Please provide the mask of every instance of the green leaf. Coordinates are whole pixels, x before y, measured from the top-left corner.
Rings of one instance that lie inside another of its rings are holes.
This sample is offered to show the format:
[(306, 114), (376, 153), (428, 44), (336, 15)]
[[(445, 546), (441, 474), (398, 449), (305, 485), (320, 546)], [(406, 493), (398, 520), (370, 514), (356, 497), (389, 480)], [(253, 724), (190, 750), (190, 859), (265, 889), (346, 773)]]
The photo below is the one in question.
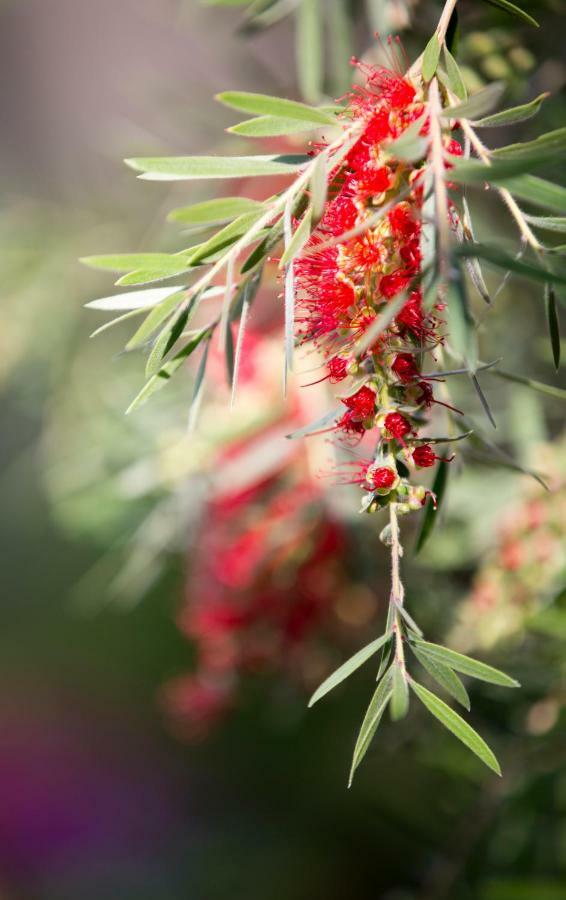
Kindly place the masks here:
[(477, 756), (487, 766), (497, 774), (501, 776), (501, 769), (495, 756), (482, 737), (452, 709), (434, 694), (416, 682), (411, 681), (411, 687), (428, 710), (436, 718)]
[(391, 668), (383, 677), (376, 689), (367, 710), (355, 745), (349, 779), (348, 787), (351, 786), (355, 772), (365, 755), (378, 726), (384, 711), (392, 695), (392, 673)]
[(435, 32), (426, 46), (423, 54), (422, 67), (422, 76), (425, 82), (430, 82), (434, 76), (437, 68), (440, 56), (441, 46), (438, 36)]
[(185, 296), (184, 292), (177, 292), (164, 299), (157, 307), (153, 308), (126, 345), (126, 350), (131, 350), (143, 344), (174, 310), (178, 304), (182, 302)]
[(171, 286), (163, 288), (157, 288), (145, 289), (137, 291), (128, 291), (107, 297), (96, 299), (85, 304), (86, 308), (101, 310), (137, 310), (142, 311), (156, 306), (167, 297), (184, 289), (184, 286)]
[(544, 92), (530, 102), (510, 108), (472, 122), (474, 127), (494, 127), (505, 126), (528, 120), (537, 114), (544, 100), (549, 96), (549, 92)]
[(483, 681), (501, 686), (513, 688), (521, 687), (519, 682), (499, 670), (472, 658), (437, 644), (418, 640), (414, 645), (431, 658), (435, 659), (457, 671)]
[(532, 225), (539, 228), (555, 232), (566, 232), (566, 217), (538, 216), (524, 214), (525, 219)]
[(466, 100), (451, 107), (447, 107), (442, 111), (441, 116), (445, 118), (462, 119), (467, 119), (474, 120), (485, 113), (489, 113), (497, 103), (505, 91), (505, 85), (499, 82), (495, 82), (478, 91)]
[(172, 257), (168, 263), (149, 268), (143, 268), (137, 269), (123, 276), (116, 281), (116, 285), (121, 286), (144, 284), (152, 283), (170, 278), (175, 276), (184, 274), (189, 271), (191, 264), (185, 256)]
[(464, 360), (471, 371), (475, 372), (478, 360), (477, 353), (477, 343), (475, 323), (470, 310), (466, 289), (460, 268), (458, 267), (454, 271), (448, 287), (447, 296), (447, 310), (448, 332), (450, 336), (450, 345), (460, 357)]
[(237, 110), (259, 116), (268, 116), (295, 120), (322, 125), (335, 124), (335, 117), (324, 111), (303, 103), (282, 98), (270, 96), (258, 93), (227, 91), (216, 95), (216, 99), (225, 105)]
[(559, 321), (556, 305), (556, 297), (553, 286), (547, 283), (545, 286), (545, 304), (550, 341), (555, 369), (558, 371), (560, 366), (561, 345)]
[(474, 160), (463, 160), (459, 157), (451, 157), (452, 167), (450, 171), (450, 177), (452, 181), (472, 185), (503, 182), (503, 187), (508, 187), (506, 182), (511, 179), (523, 175), (532, 169), (547, 162), (543, 155), (535, 160), (519, 155), (502, 158), (497, 158), (490, 164)]
[(470, 378), (479, 399), (482, 407), (489, 421), (493, 428), (497, 428), (496, 422), (488, 402), (475, 373), (470, 372)]
[(566, 188), (547, 181), (536, 176), (528, 175), (507, 180), (504, 186), (514, 196), (534, 204), (562, 213), (566, 213)]
[[(247, 120), (225, 129), (230, 133), (246, 137), (259, 137), (257, 138), (301, 133), (324, 127), (320, 123), (303, 121), (296, 119), (286, 118), (271, 116), (262, 116)], [(338, 124), (335, 120), (334, 125)]]
[(244, 213), (228, 224), (205, 242), (200, 244), (190, 257), (190, 262), (192, 266), (200, 264), (208, 260), (221, 250), (225, 249), (234, 243), (248, 231), (252, 225), (260, 219), (264, 213), (264, 208), (260, 208)]
[(312, 224), (316, 225), (322, 216), (324, 211), (327, 197), (328, 185), (328, 159), (325, 152), (321, 152), (316, 157), (314, 161), (310, 182), (312, 217)]
[(320, 0), (302, 0), (297, 10), (296, 21), (296, 53), (299, 84), (303, 95), (309, 102), (317, 102), (321, 96), (323, 77), (322, 14)]
[(497, 148), (491, 152), (491, 157), (496, 161), (515, 161), (522, 160), (533, 164), (540, 165), (555, 159), (557, 154), (562, 153), (566, 147), (566, 126), (546, 133), (531, 141), (517, 143)]
[(193, 432), (196, 426), (204, 391), (206, 369), (211, 342), (209, 333), (207, 337), (200, 361), (197, 369), (188, 419), (188, 433)]
[(172, 359), (168, 361), (160, 368), (158, 372), (149, 379), (127, 409), (125, 414), (129, 414), (145, 402), (156, 392), (165, 386), (172, 376), (182, 364), (194, 351), (205, 337), (210, 334), (210, 329), (207, 327), (196, 334)]
[(293, 259), (299, 255), (310, 235), (312, 219), (312, 209), (308, 208), (302, 218), (291, 239), (285, 249), (280, 262), (280, 266), (283, 267), (290, 263)]
[(146, 362), (145, 377), (149, 378), (156, 374), (161, 367), (162, 360), (171, 349), (180, 337), (187, 323), (190, 309), (190, 305), (194, 305), (195, 298), (192, 298), (189, 306), (180, 309), (177, 313), (173, 315), (160, 332), (156, 339)]
[(440, 461), (438, 465), (432, 487), (432, 492), (436, 498), (436, 505), (432, 497), (428, 497), (426, 504), (421, 526), (417, 539), (415, 547), (415, 554), (418, 554), (428, 539), (436, 522), (437, 514), (442, 502), (445, 493), (448, 476), (448, 463)]
[(452, 697), (469, 711), (470, 709), (470, 702), (468, 694), (463, 684), (453, 670), (433, 657), (428, 656), (428, 654), (411, 643), (410, 645), (413, 652), (417, 659), (433, 679), (445, 689)]
[(217, 226), (232, 221), (243, 214), (263, 209), (263, 205), (261, 202), (243, 197), (222, 197), (194, 204), (184, 207), (173, 209), (167, 217), (168, 220), (196, 228)]
[(390, 707), (391, 717), (393, 721), (397, 721), (405, 717), (409, 708), (409, 690), (406, 676), (404, 671), (399, 663), (396, 660), (393, 665), (392, 694)]
[(455, 58), (445, 45), (444, 50), (444, 55), (446, 64), (448, 87), (461, 101), (467, 100), (467, 90), (461, 73)]
[(540, 393), (562, 400), (566, 400), (566, 390), (552, 385), (548, 385), (530, 378), (499, 369), (495, 369), (490, 373), (506, 380), (524, 385)]
[(93, 338), (101, 334), (124, 321), (128, 320), (143, 313), (144, 309), (133, 309), (111, 320), (106, 322), (94, 330), (89, 336), (89, 338)]
[(531, 25), (538, 28), (539, 24), (535, 19), (522, 9), (508, 0), (483, 0), (493, 6), (501, 9), (513, 15)]
[[(474, 256), (483, 259), (499, 268), (509, 270), (528, 279), (548, 283), (549, 273), (547, 269), (514, 257), (499, 248), (489, 245), (469, 242), (454, 248), (455, 254), (464, 258)], [(552, 273), (552, 281), (557, 284), (566, 285), (566, 276), (558, 273)]]
[(159, 270), (172, 265), (178, 269), (179, 261), (175, 255), (166, 253), (136, 253), (132, 254), (117, 254), (90, 256), (81, 258), (80, 262), (91, 268), (117, 272), (129, 272), (140, 269), (154, 269)]
[(281, 218), (279, 222), (272, 226), (267, 234), (252, 251), (242, 265), (240, 269), (241, 274), (245, 274), (257, 266), (273, 248), (280, 242), (283, 232), (283, 224)]
[(126, 164), (136, 171), (142, 173), (139, 177), (146, 180), (163, 181), (249, 177), (293, 174), (310, 161), (307, 155), (289, 155), (234, 157), (205, 156), (201, 157), (175, 157), (135, 158), (125, 160)]
[(383, 646), (391, 639), (391, 632), (386, 632), (377, 639), (373, 641), (358, 651), (329, 676), (317, 689), (311, 697), (308, 704), (309, 708), (312, 706), (364, 664), (368, 660)]

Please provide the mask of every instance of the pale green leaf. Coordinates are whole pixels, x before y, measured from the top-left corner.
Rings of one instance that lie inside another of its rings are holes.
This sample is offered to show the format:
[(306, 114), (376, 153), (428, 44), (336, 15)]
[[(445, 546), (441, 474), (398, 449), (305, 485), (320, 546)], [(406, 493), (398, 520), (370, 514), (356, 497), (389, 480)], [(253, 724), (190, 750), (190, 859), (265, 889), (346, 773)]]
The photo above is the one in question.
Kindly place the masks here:
[(297, 10), (296, 21), (296, 54), (299, 83), (303, 96), (310, 102), (318, 102), (322, 93), (323, 71), (323, 52), (322, 33), (323, 21), (321, 4), (320, 0), (302, 0)]
[(437, 644), (421, 641), (416, 641), (415, 646), (430, 657), (438, 660), (453, 669), (457, 671), (483, 681), (498, 685), (512, 688), (519, 687), (519, 682), (499, 670), (472, 658)]
[(483, 0), (488, 3), (488, 4), (501, 9), (531, 25), (538, 28), (539, 24), (531, 15), (521, 8), (508, 0)]
[(347, 678), (375, 654), (383, 646), (390, 640), (391, 634), (387, 632), (358, 651), (329, 676), (317, 689), (313, 694), (308, 703), (309, 708)]
[(404, 671), (399, 663), (396, 660), (393, 665), (392, 694), (390, 707), (391, 717), (393, 721), (397, 721), (405, 717), (409, 708), (409, 690), (406, 676)]
[(377, 687), (367, 710), (355, 745), (349, 779), (348, 786), (351, 786), (355, 772), (365, 755), (392, 694), (392, 674), (391, 669), (383, 677)]
[(261, 116), (244, 121), (228, 128), (227, 132), (246, 137), (256, 137), (260, 138), (274, 136), (303, 133), (324, 127), (319, 122), (311, 122), (295, 119), (270, 116)]
[(185, 292), (178, 292), (168, 296), (157, 306), (153, 308), (126, 345), (126, 350), (131, 350), (143, 344), (153, 333), (168, 317), (183, 300), (185, 296)]
[(524, 214), (525, 219), (532, 225), (538, 228), (555, 232), (566, 232), (566, 217), (538, 216)]
[[(549, 273), (547, 269), (534, 263), (515, 258), (500, 248), (491, 245), (468, 242), (455, 248), (455, 253), (462, 257), (475, 256), (484, 260), (499, 268), (511, 271), (526, 278), (545, 283), (549, 282)], [(556, 284), (566, 285), (566, 276), (557, 272), (552, 272), (552, 281)]]
[(505, 126), (528, 120), (537, 114), (544, 100), (549, 96), (549, 92), (544, 92), (530, 102), (510, 108), (472, 122), (474, 127), (494, 127)]
[(199, 157), (174, 157), (136, 158), (124, 160), (135, 171), (142, 173), (139, 177), (148, 180), (162, 180), (166, 181), (266, 176), (293, 174), (310, 161), (307, 155), (289, 155), (234, 157), (207, 156)]
[(125, 414), (129, 414), (145, 402), (156, 392), (165, 386), (172, 376), (182, 364), (194, 351), (203, 339), (210, 334), (210, 328), (205, 328), (192, 337), (190, 341), (170, 360), (165, 363), (159, 370), (157, 374), (153, 375), (146, 383), (127, 409)]
[(495, 369), (490, 373), (502, 379), (527, 386), (538, 392), (557, 399), (566, 400), (566, 390), (557, 386), (546, 384), (533, 379), (503, 370)]
[[(91, 256), (81, 258), (80, 262), (91, 268), (105, 270), (115, 272), (129, 272), (140, 269), (158, 269), (169, 266), (172, 260), (176, 259), (175, 255), (166, 253), (133, 253), (129, 254), (115, 254)], [(175, 264), (178, 265), (178, 259)]]
[(310, 235), (312, 219), (312, 209), (309, 207), (304, 214), (299, 224), (286, 247), (280, 262), (281, 267), (288, 265), (293, 259), (299, 255)]
[(111, 296), (97, 299), (86, 303), (84, 307), (100, 310), (138, 310), (142, 311), (156, 306), (168, 296), (184, 289), (183, 286), (171, 286), (164, 288), (157, 288), (145, 289), (137, 291), (128, 291)]
[(335, 117), (320, 109), (303, 103), (282, 98), (257, 93), (228, 91), (216, 95), (216, 99), (228, 106), (239, 111), (259, 116), (272, 116), (285, 119), (292, 119), (320, 125), (335, 124)]
[(462, 101), (467, 100), (467, 90), (461, 72), (455, 58), (445, 45), (444, 50), (444, 54), (446, 65), (446, 70), (448, 85), (449, 89)]
[(451, 107), (445, 108), (441, 114), (443, 118), (464, 119), (469, 119), (474, 120), (483, 115), (491, 111), (503, 94), (505, 90), (505, 86), (499, 82), (495, 82), (477, 92), (464, 101)]
[(452, 709), (438, 697), (418, 683), (411, 681), (411, 687), (432, 715), (436, 718), (477, 756), (487, 766), (497, 774), (501, 776), (501, 769), (495, 756), (482, 737)]
[(179, 222), (184, 225), (196, 228), (217, 226), (232, 221), (243, 214), (264, 208), (261, 202), (243, 197), (222, 197), (190, 205), (172, 210), (167, 217), (169, 221)]
[(525, 175), (505, 181), (505, 188), (516, 197), (534, 204), (562, 213), (566, 213), (566, 188), (552, 183), (533, 175)]
[(463, 684), (456, 674), (446, 665), (433, 657), (430, 656), (412, 643), (410, 645), (413, 652), (421, 664), (434, 680), (443, 687), (456, 700), (469, 711), (470, 709), (470, 702), (468, 694)]
[(422, 63), (422, 76), (425, 82), (430, 82), (433, 77), (437, 68), (440, 56), (441, 46), (438, 36), (435, 32), (425, 47)]

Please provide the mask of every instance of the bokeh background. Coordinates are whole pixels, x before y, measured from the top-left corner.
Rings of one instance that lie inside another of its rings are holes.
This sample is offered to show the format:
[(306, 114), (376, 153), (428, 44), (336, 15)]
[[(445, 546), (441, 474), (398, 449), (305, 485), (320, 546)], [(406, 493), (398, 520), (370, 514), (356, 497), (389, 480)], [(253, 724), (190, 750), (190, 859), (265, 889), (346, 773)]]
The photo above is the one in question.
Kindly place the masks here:
[[(472, 721), (495, 748), (506, 775), (497, 781), (419, 709), (395, 729), (384, 727), (351, 792), (344, 789), (352, 743), (373, 679), (368, 671), (306, 715), (308, 688), (378, 627), (386, 599), (387, 563), (372, 528), (355, 518), (356, 499), (313, 475), (325, 451), (283, 450), (289, 425), (315, 417), (319, 394), (283, 403), (273, 371), (279, 350), (277, 287), (266, 292), (253, 325), (268, 351), (252, 343), (236, 417), (228, 417), (222, 371), (215, 363), (198, 434), (185, 434), (191, 372), (128, 419), (122, 413), (142, 383), (143, 358), (121, 352), (129, 324), (88, 339), (105, 318), (83, 308), (86, 301), (111, 292), (108, 278), (79, 266), (78, 258), (91, 253), (182, 248), (178, 229), (163, 221), (170, 208), (211, 193), (139, 183), (120, 161), (126, 156), (235, 150), (222, 131), (235, 119), (210, 98), (228, 87), (297, 96), (293, 7), (271, 28), (241, 30), (242, 10), (163, 0), (2, 0), (0, 11), (2, 353), (0, 357), (2, 544), (0, 895), (7, 900), (155, 900), (383, 898), (387, 900), (559, 900), (566, 897), (566, 755), (564, 728), (566, 609), (564, 594), (565, 447), (560, 402), (486, 378), (485, 388), (499, 423), (497, 440), (508, 456), (495, 468), (483, 457), (454, 475), (444, 520), (422, 557), (405, 562), (408, 595), (432, 639), (449, 639), (515, 674), (525, 686), (515, 693), (474, 685)], [(460, 52), (471, 84), (503, 77), (511, 100), (553, 92), (536, 124), (494, 139), (511, 139), (565, 122), (563, 0), (530, 2), (543, 27), (536, 33), (486, 5), (464, 1)], [(507, 367), (555, 384), (540, 298), (523, 282), (507, 284), (482, 332), (486, 359), (504, 355)], [(422, 49), (440, 4), (352, 1), (349, 41), (357, 54), (367, 51), (372, 27), (403, 29), (410, 14), (415, 27), (403, 38), (410, 54)], [(229, 601), (241, 589), (248, 616), (235, 648)], [(482, 233), (510, 233), (500, 208), (485, 207)], [(552, 492), (509, 466), (509, 458), (546, 476)], [(474, 424), (488, 431), (475, 397), (460, 387)], [(335, 94), (346, 76), (329, 63)], [(270, 601), (250, 612), (250, 596)]]

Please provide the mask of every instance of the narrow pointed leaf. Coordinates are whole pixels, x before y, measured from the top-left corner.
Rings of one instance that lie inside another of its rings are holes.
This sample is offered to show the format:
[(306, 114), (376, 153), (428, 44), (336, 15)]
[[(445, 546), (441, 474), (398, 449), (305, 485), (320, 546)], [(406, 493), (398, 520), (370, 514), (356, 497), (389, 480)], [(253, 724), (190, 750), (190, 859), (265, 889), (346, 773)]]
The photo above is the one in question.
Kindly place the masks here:
[(494, 127), (505, 126), (527, 120), (536, 115), (545, 99), (549, 96), (549, 92), (544, 92), (528, 103), (504, 110), (474, 121), (472, 126), (476, 127)]
[(246, 213), (262, 209), (263, 205), (261, 202), (243, 197), (222, 197), (174, 209), (167, 216), (168, 220), (196, 228), (205, 226), (210, 227), (227, 223)]
[(415, 646), (429, 657), (436, 659), (457, 671), (483, 681), (501, 686), (513, 688), (520, 687), (519, 682), (509, 676), (503, 672), (477, 660), (437, 644), (421, 641), (416, 641)]
[(411, 643), (411, 649), (421, 664), (434, 680), (440, 685), (455, 699), (465, 708), (470, 711), (470, 701), (466, 689), (461, 681), (451, 668), (433, 657), (429, 656), (415, 645)]
[(390, 706), (391, 717), (393, 721), (397, 721), (405, 717), (409, 708), (409, 690), (405, 673), (397, 661), (393, 664), (392, 690), (392, 694)]
[(524, 214), (527, 221), (532, 225), (538, 228), (555, 232), (566, 232), (566, 217), (538, 216)]
[(392, 694), (392, 673), (390, 668), (379, 683), (366, 712), (355, 746), (350, 773), (348, 786), (351, 786), (355, 772), (365, 755)]
[(335, 423), (340, 414), (340, 410), (336, 409), (324, 414), (321, 418), (285, 436), (291, 440), (302, 438), (310, 435), (319, 433), (325, 430), (330, 426)]
[(132, 337), (128, 342), (126, 346), (126, 350), (131, 350), (141, 345), (148, 339), (183, 300), (185, 295), (184, 292), (178, 292), (170, 295), (163, 300), (157, 306), (153, 308)]
[(302, 133), (325, 127), (318, 122), (312, 122), (290, 118), (285, 118), (273, 116), (262, 116), (249, 119), (225, 129), (230, 133), (246, 137), (254, 137), (258, 138)]
[(434, 694), (413, 680), (410, 685), (423, 704), (440, 723), (450, 731), (476, 755), (487, 766), (497, 774), (501, 776), (501, 769), (495, 756), (487, 744), (475, 730), (452, 709)]
[(470, 378), (479, 399), (482, 407), (489, 421), (493, 428), (497, 428), (496, 422), (488, 402), (475, 373), (470, 372)]
[(283, 267), (291, 262), (294, 258), (298, 256), (310, 235), (312, 219), (312, 210), (308, 208), (286, 247), (279, 266)]
[(323, 152), (318, 154), (315, 160), (310, 181), (312, 220), (313, 225), (316, 225), (322, 216), (327, 198), (328, 182), (328, 174), (327, 170), (328, 160), (326, 153)]
[(480, 90), (464, 101), (451, 107), (445, 108), (441, 114), (443, 118), (464, 119), (470, 119), (474, 120), (486, 113), (490, 112), (502, 96), (505, 90), (505, 85), (500, 82), (495, 82)]
[(434, 76), (438, 65), (441, 49), (441, 45), (437, 34), (435, 32), (426, 46), (423, 54), (422, 67), (422, 77), (426, 82), (430, 82)]
[(208, 358), (211, 341), (207, 338), (199, 363), (195, 379), (192, 398), (189, 410), (187, 429), (189, 433), (193, 432), (196, 426), (204, 392), (205, 377)]
[(183, 308), (169, 320), (157, 337), (154, 343), (146, 363), (145, 376), (149, 378), (157, 373), (161, 367), (162, 360), (173, 347), (181, 335), (187, 323), (190, 311), (190, 307)]
[(317, 102), (321, 96), (323, 79), (323, 51), (322, 34), (323, 20), (320, 0), (302, 0), (297, 10), (296, 21), (296, 53), (299, 83), (303, 95), (309, 102)]
[(444, 53), (446, 64), (446, 71), (449, 89), (462, 101), (467, 100), (467, 90), (461, 73), (457, 63), (451, 52), (445, 46)]
[(505, 188), (516, 197), (542, 207), (561, 213), (566, 213), (566, 188), (532, 175), (524, 175), (519, 177), (505, 180)]
[(438, 512), (440, 508), (445, 494), (448, 477), (448, 470), (449, 463), (439, 461), (432, 487), (432, 492), (436, 497), (436, 507), (431, 496), (427, 499), (421, 526), (417, 539), (415, 547), (415, 554), (418, 554), (430, 536), (436, 522)]
[(391, 632), (387, 632), (358, 651), (329, 676), (317, 689), (313, 694), (308, 703), (309, 708), (352, 674), (374, 655), (383, 646), (391, 639)]
[(503, 10), (531, 25), (538, 28), (539, 24), (534, 18), (518, 6), (508, 0), (483, 0), (488, 4)]
[(308, 156), (297, 155), (259, 156), (243, 157), (222, 157), (216, 156), (204, 157), (159, 157), (126, 159), (126, 164), (136, 171), (141, 173), (140, 177), (146, 180), (163, 180), (167, 181), (267, 176), (293, 174), (310, 160)]
[(556, 304), (556, 296), (552, 284), (545, 284), (545, 302), (550, 341), (555, 369), (558, 371), (560, 366), (561, 347), (561, 343), (559, 322)]
[[(468, 242), (455, 248), (454, 253), (463, 258), (476, 256), (500, 268), (511, 271), (526, 278), (547, 283), (550, 274), (547, 269), (532, 262), (527, 262), (509, 255), (506, 251), (491, 245)], [(552, 273), (552, 281), (557, 284), (566, 285), (566, 274)]]
[(144, 313), (144, 309), (133, 309), (111, 320), (106, 322), (94, 330), (88, 337), (93, 338), (101, 334), (124, 321)]
[(116, 281), (116, 285), (122, 286), (148, 284), (165, 280), (172, 277), (185, 274), (189, 271), (191, 264), (186, 257), (172, 257), (167, 263), (159, 266), (137, 269), (123, 276)]
[(179, 260), (175, 255), (166, 253), (132, 253), (128, 254), (113, 254), (81, 257), (80, 262), (91, 268), (117, 272), (123, 272), (127, 273), (139, 269), (158, 269), (166, 268), (171, 265), (171, 260), (175, 261), (173, 265), (178, 264)]
[(530, 378), (506, 371), (506, 370), (495, 369), (490, 373), (505, 380), (513, 382), (527, 386), (538, 392), (557, 399), (566, 400), (566, 390), (554, 385), (549, 385)]
[(183, 290), (183, 286), (171, 286), (163, 288), (153, 288), (136, 291), (128, 291), (111, 296), (97, 299), (84, 304), (86, 308), (102, 310), (138, 310), (142, 311), (156, 306), (163, 300), (170, 295)]
[(300, 102), (258, 93), (228, 91), (216, 94), (216, 99), (225, 105), (236, 110), (258, 116), (272, 116), (314, 123), (321, 125), (334, 124), (336, 119), (324, 111)]
[(191, 339), (172, 359), (163, 364), (158, 373), (151, 377), (146, 383), (127, 409), (125, 414), (129, 414), (145, 402), (156, 392), (165, 386), (172, 376), (183, 363), (194, 351), (200, 343), (210, 332), (210, 328), (206, 328), (194, 335)]
[(190, 258), (191, 265), (196, 265), (210, 259), (213, 255), (219, 251), (227, 248), (233, 244), (249, 230), (254, 223), (258, 221), (264, 213), (263, 207), (244, 213), (228, 224), (218, 232), (205, 242), (199, 245), (198, 249), (193, 252)]
[(447, 318), (450, 337), (450, 345), (466, 363), (472, 372), (476, 370), (478, 359), (477, 343), (475, 322), (471, 313), (465, 285), (459, 266), (454, 272), (449, 284), (447, 294)]

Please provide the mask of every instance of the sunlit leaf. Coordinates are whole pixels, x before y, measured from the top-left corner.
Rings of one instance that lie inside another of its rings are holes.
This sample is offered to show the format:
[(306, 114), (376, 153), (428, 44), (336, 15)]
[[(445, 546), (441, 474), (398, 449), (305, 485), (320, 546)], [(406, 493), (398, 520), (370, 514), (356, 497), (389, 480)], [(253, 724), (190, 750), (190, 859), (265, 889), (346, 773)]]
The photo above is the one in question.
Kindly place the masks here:
[(285, 119), (293, 119), (321, 125), (335, 124), (335, 118), (324, 111), (312, 106), (295, 101), (266, 95), (258, 93), (228, 91), (216, 95), (216, 99), (231, 108), (258, 116), (273, 116)]
[(495, 756), (482, 737), (452, 709), (434, 694), (416, 682), (411, 681), (411, 687), (423, 704), (440, 723), (450, 731), (476, 755), (487, 766), (497, 774), (501, 776), (501, 769)]
[(168, 220), (192, 227), (197, 227), (222, 225), (235, 219), (243, 214), (262, 209), (263, 204), (258, 201), (242, 197), (224, 197), (201, 202), (184, 207), (173, 209), (168, 216)]
[(183, 286), (171, 286), (163, 288), (153, 288), (136, 291), (128, 291), (111, 296), (97, 299), (86, 303), (84, 307), (101, 310), (138, 310), (142, 311), (156, 306), (167, 297), (178, 292), (184, 290)]
[(166, 181), (247, 177), (293, 174), (310, 160), (307, 155), (286, 155), (235, 157), (205, 156), (199, 157), (169, 157), (135, 158), (125, 160), (126, 164), (136, 171), (142, 173), (139, 177), (148, 180), (162, 180)]
[(421, 70), (424, 81), (430, 82), (434, 76), (439, 61), (441, 46), (438, 36), (435, 32), (427, 44), (423, 53), (422, 66)]
[(322, 94), (323, 72), (323, 60), (322, 27), (323, 20), (320, 0), (302, 0), (297, 10), (296, 21), (296, 53), (299, 84), (303, 95), (309, 102), (317, 102)]
[(149, 399), (154, 393), (158, 391), (166, 385), (172, 376), (189, 356), (193, 353), (200, 343), (210, 332), (210, 328), (205, 328), (192, 337), (188, 343), (170, 360), (163, 365), (156, 374), (149, 379), (127, 409), (125, 414), (129, 414)]
[(467, 100), (467, 90), (461, 73), (457, 63), (451, 52), (445, 46), (444, 54), (446, 65), (447, 85), (452, 92), (462, 101)]
[(393, 665), (392, 690), (392, 694), (390, 706), (391, 717), (393, 721), (397, 721), (405, 717), (409, 708), (409, 690), (406, 676), (404, 671), (399, 663), (396, 660)]
[(179, 257), (173, 254), (163, 253), (133, 253), (129, 254), (112, 254), (82, 257), (80, 262), (91, 268), (117, 272), (130, 272), (141, 269), (154, 269), (158, 270), (169, 267), (178, 268), (179, 264)]
[(324, 127), (319, 122), (310, 122), (302, 120), (272, 116), (260, 116), (242, 122), (228, 128), (227, 131), (244, 137), (258, 137), (258, 138), (291, 134), (296, 134)]

